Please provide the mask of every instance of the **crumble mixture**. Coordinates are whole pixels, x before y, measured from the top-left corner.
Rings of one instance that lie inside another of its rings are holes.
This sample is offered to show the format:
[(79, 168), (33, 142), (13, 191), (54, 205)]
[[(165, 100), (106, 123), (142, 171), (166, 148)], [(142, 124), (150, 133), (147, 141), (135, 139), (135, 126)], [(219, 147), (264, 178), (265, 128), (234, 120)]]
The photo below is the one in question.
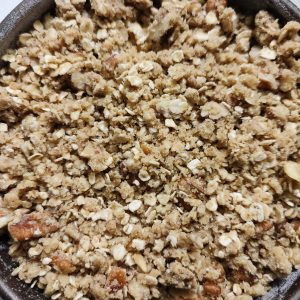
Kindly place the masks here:
[(0, 228), (8, 228), (12, 241), (9, 253), (20, 264), (12, 274), (44, 290), (45, 295), (54, 299), (126, 299), (143, 300), (154, 299), (203, 300), (208, 299), (249, 300), (266, 293), (275, 278), (285, 276), (300, 266), (299, 232), (300, 164), (300, 100), (299, 93), (300, 55), (299, 22), (289, 22), (283, 27), (265, 10), (252, 17), (239, 15), (223, 1), (209, 0), (206, 4), (195, 1), (165, 0), (161, 3), (142, 0), (56, 0), (56, 17), (48, 15), (41, 21), (35, 21), (33, 31), (20, 35), (18, 48), (7, 52), (2, 59), (8, 63), (0, 72)]

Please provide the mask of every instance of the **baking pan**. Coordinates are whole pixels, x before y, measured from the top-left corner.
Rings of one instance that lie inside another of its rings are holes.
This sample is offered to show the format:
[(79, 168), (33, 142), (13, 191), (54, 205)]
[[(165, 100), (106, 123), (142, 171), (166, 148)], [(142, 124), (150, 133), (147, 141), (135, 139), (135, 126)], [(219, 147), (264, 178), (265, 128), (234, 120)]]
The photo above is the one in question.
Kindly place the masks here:
[[(29, 29), (34, 21), (50, 10), (54, 5), (54, 0), (24, 0), (8, 15), (0, 25), (0, 56), (4, 53), (6, 49), (14, 46), (19, 34)], [(4, 235), (0, 236), (0, 299), (7, 300), (46, 300), (41, 291), (36, 288), (32, 288), (28, 285), (24, 283), (17, 278), (11, 276), (12, 271), (16, 265), (9, 257), (8, 252), (9, 238)], [(274, 13), (283, 21), (295, 20), (300, 21), (300, 9), (288, 0), (233, 0), (229, 1), (230, 5), (237, 6), (246, 13), (254, 13), (260, 9), (267, 9)], [(256, 300), (300, 300), (300, 270), (294, 272), (286, 278), (274, 282), (271, 291), (266, 295)]]

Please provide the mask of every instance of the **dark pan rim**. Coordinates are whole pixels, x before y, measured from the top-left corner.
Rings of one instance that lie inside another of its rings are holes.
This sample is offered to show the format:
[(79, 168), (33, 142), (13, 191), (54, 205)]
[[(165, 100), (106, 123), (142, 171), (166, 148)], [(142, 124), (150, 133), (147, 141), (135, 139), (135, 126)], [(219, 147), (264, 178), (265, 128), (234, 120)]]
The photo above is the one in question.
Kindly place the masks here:
[[(38, 19), (47, 12), (54, 6), (54, 0), (23, 0), (0, 24), (0, 56), (2, 56), (6, 50), (14, 46), (20, 33), (24, 32), (31, 28), (34, 21)], [(45, 300), (45, 298), (39, 290), (31, 287), (17, 278), (12, 276), (11, 273), (16, 265), (11, 259), (8, 254), (8, 247), (9, 241), (7, 237), (1, 235), (0, 231), (0, 299), (9, 300)], [(295, 4), (288, 0), (255, 0), (251, 1), (245, 0), (229, 0), (231, 6), (238, 6), (247, 11), (253, 12), (262, 9), (267, 9), (278, 15), (284, 21), (294, 20), (300, 21), (300, 10)], [(300, 300), (300, 269), (289, 275), (287, 278), (275, 282), (271, 291), (266, 295), (258, 299), (263, 300)], [(3, 63), (0, 59), (0, 66)]]
[(54, 0), (23, 0), (0, 24), (0, 56), (2, 56), (5, 51), (11, 47), (15, 46), (15, 42), (20, 33), (27, 31), (32, 25), (34, 21), (40, 18), (44, 14), (50, 10), (54, 5)]

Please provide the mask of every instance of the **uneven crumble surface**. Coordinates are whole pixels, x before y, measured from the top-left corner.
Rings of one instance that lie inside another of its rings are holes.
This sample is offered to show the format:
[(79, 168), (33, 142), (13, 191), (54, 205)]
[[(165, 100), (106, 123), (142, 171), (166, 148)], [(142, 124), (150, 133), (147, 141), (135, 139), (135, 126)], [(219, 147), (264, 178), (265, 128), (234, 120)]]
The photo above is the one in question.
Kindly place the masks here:
[(267, 292), (270, 282), (300, 267), (299, 233), (300, 165), (300, 94), (297, 86), (300, 74), (300, 55), (299, 23), (290, 22), (282, 28), (272, 16), (263, 10), (253, 17), (239, 15), (223, 1), (210, 0), (204, 5), (194, 1), (164, 0), (161, 7), (149, 0), (79, 0), (57, 0), (56, 17), (46, 16), (43, 21), (35, 21), (33, 30), (20, 36), (18, 50), (9, 50), (3, 58), (8, 64), (0, 73), (0, 228), (7, 227), (12, 239), (10, 254), (20, 265), (13, 273), (26, 282), (44, 289), (46, 295), (55, 299), (125, 299), (144, 300), (153, 299), (202, 300), (206, 299), (247, 300)]

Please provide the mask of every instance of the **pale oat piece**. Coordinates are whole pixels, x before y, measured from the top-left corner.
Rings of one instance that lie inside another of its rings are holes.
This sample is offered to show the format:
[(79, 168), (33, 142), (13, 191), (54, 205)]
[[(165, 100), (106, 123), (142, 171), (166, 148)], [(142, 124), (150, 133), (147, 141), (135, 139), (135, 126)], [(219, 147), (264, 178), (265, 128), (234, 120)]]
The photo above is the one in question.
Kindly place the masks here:
[(66, 300), (109, 299), (132, 300), (168, 299), (183, 300), (249, 300), (266, 293), (275, 278), (285, 276), (300, 266), (300, 216), (299, 212), (300, 150), (299, 55), (300, 51), (299, 22), (289, 22), (284, 27), (265, 10), (252, 17), (240, 16), (222, 0), (197, 1), (101, 0), (56, 0), (56, 17), (48, 15), (41, 21), (35, 22), (33, 31), (20, 35), (18, 48), (7, 52), (2, 59), (8, 63), (0, 72), (0, 231), (8, 230), (12, 238), (9, 253), (19, 265), (12, 274), (42, 289), (48, 298)]

